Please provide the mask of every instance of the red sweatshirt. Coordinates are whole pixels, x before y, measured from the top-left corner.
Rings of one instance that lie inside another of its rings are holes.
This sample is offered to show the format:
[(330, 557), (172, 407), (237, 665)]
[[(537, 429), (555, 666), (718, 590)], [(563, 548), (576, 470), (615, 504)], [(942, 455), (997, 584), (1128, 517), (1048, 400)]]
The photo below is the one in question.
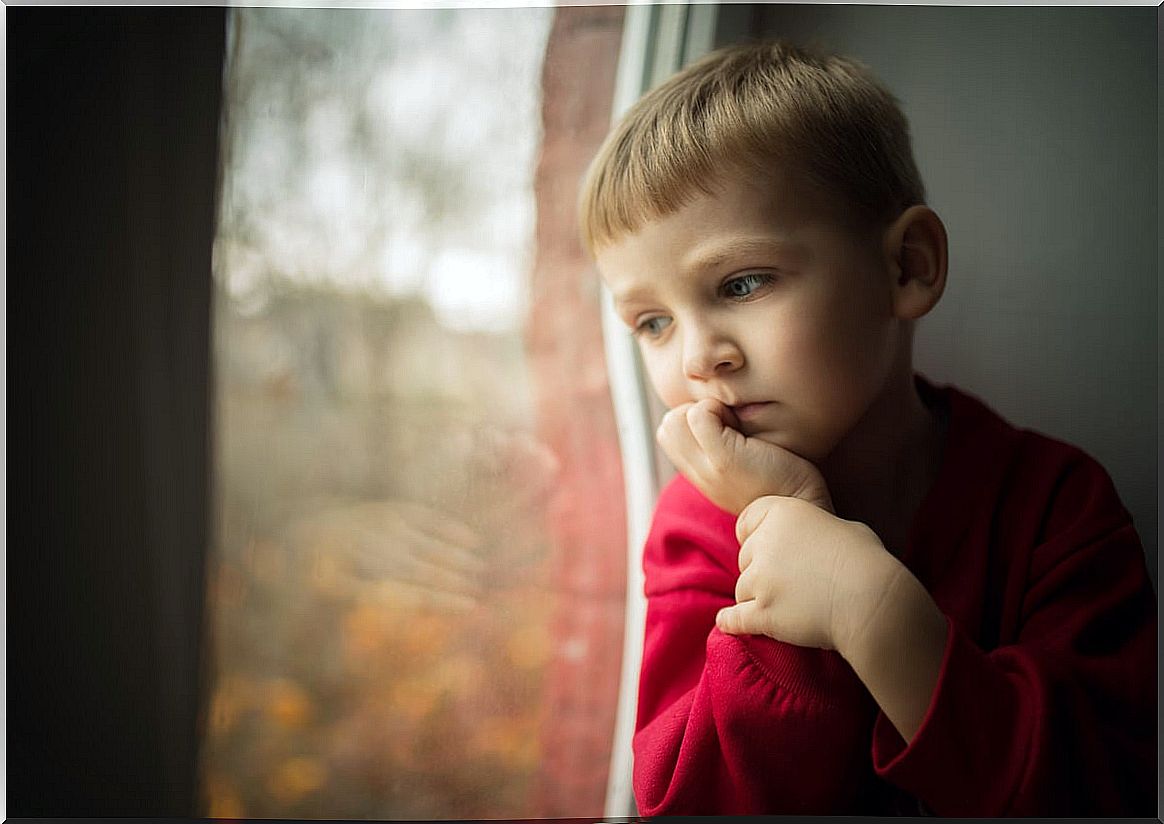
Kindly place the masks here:
[(949, 387), (936, 389), (949, 406), (947, 441), (939, 474), (918, 513), (901, 560), (923, 583), (947, 618), (948, 634), (940, 674), (922, 725), (908, 746), (839, 653), (785, 644), (762, 636), (727, 636), (713, 627), (717, 610), (732, 603), (738, 569), (733, 517), (713, 505), (680, 476), (663, 491), (645, 550), (647, 620), (634, 749), (634, 791), (641, 815), (722, 813), (933, 814), (949, 816), (1154, 816), (1156, 812), (1156, 604), (1139, 538), (1104, 469), (1077, 448), (1009, 425), (978, 401)]

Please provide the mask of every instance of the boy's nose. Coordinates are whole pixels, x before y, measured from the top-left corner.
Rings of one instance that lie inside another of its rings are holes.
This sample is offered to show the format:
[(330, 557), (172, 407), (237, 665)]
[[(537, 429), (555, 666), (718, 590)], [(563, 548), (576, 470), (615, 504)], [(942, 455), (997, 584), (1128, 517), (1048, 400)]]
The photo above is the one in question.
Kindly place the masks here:
[(703, 333), (694, 335), (687, 342), (684, 349), (684, 373), (689, 379), (704, 380), (739, 369), (743, 363), (742, 351), (730, 340), (723, 337)]

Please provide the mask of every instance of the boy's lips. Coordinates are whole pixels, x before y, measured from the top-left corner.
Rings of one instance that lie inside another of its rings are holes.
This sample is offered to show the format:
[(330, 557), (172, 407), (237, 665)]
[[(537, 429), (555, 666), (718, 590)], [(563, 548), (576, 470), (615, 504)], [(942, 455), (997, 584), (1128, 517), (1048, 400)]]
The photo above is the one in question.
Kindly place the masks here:
[(736, 405), (730, 407), (736, 416), (742, 421), (753, 419), (771, 406), (773, 402), (755, 402)]

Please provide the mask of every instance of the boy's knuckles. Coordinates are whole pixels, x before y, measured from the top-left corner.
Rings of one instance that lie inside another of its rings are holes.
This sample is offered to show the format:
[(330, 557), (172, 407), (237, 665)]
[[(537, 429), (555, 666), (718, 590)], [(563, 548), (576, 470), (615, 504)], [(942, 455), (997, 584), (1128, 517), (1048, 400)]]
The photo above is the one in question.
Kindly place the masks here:
[(783, 530), (790, 518), (794, 515), (797, 499), (785, 496), (770, 496), (765, 498), (763, 508), (755, 513), (750, 523), (752, 533), (762, 530), (768, 532)]
[(857, 537), (867, 541), (876, 542), (880, 543), (880, 538), (872, 527), (865, 523), (857, 521), (852, 521), (853, 526), (857, 534)]
[(799, 520), (803, 518), (808, 517), (818, 508), (815, 503), (804, 497), (790, 497), (783, 499), (786, 503), (784, 513), (786, 518)]
[(737, 539), (742, 546), (746, 545), (749, 538), (756, 530), (766, 515), (768, 505), (767, 500), (768, 496), (757, 499), (748, 504), (740, 513), (737, 518), (735, 531)]

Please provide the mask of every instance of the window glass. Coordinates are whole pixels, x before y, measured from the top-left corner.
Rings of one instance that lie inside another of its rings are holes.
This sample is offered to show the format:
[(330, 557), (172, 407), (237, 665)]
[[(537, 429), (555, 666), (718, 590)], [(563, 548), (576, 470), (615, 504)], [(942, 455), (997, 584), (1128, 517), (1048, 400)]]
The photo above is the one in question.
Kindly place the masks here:
[(232, 9), (224, 109), (220, 219), (215, 251), (214, 541), (209, 586), (210, 661), (201, 778), (205, 814), (216, 817), (469, 818), (601, 815), (616, 698), (623, 604), (625, 531), (617, 442), (602, 359), (597, 284), (577, 246), (572, 207), (580, 172), (606, 127), (621, 11), (605, 9), (318, 10)]

